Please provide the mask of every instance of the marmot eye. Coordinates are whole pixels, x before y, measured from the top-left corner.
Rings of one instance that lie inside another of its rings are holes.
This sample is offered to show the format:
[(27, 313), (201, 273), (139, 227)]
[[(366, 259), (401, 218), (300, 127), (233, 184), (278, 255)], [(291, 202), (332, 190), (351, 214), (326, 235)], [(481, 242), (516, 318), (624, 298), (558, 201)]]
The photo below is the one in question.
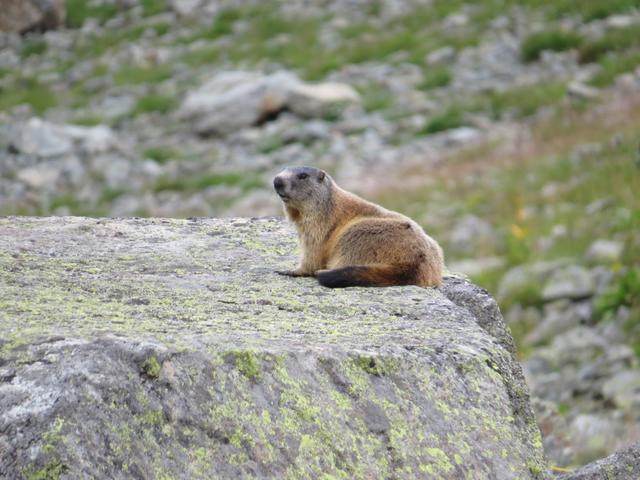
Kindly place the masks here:
[(297, 178), (301, 180), (303, 180), (307, 178), (308, 178), (308, 174), (306, 173), (301, 173), (297, 175)]

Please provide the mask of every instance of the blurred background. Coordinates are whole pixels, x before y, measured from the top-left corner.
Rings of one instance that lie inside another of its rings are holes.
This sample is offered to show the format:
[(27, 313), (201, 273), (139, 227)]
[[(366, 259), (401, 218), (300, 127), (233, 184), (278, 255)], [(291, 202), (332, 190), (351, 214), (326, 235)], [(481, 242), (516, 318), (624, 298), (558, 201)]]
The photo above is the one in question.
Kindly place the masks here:
[(307, 164), (328, 170), (343, 187), (416, 218), (444, 247), (450, 271), (463, 273), (495, 294), (516, 338), (550, 461), (559, 467), (583, 464), (640, 438), (640, 0), (302, 0), (280, 1), (126, 0), (0, 0), (0, 215), (170, 216), (257, 216), (282, 214), (270, 178), (284, 166)]

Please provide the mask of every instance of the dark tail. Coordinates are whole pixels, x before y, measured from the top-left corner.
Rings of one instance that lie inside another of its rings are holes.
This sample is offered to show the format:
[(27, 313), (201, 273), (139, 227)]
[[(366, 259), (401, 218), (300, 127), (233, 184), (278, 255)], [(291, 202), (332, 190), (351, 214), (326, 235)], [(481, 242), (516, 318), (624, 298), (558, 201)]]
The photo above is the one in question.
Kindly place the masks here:
[(375, 264), (377, 265), (351, 266), (322, 271), (315, 275), (321, 285), (331, 288), (341, 288), (354, 286), (373, 287), (383, 287), (401, 285), (412, 285), (416, 283), (415, 266), (397, 265)]

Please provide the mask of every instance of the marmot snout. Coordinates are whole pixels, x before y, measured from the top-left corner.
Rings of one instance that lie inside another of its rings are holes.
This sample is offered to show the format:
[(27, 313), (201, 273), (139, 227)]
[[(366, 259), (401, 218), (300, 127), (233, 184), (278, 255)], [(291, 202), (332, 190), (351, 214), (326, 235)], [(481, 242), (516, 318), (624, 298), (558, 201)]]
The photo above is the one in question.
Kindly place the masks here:
[(295, 276), (316, 276), (321, 284), (328, 287), (416, 285), (425, 287), (440, 285), (444, 261), (441, 247), (412, 220), (405, 216), (376, 205), (340, 188), (326, 172), (312, 167), (291, 167), (284, 170), (274, 178), (274, 187), (283, 202), (286, 216), (297, 228), (303, 254), (297, 270), (279, 273)]

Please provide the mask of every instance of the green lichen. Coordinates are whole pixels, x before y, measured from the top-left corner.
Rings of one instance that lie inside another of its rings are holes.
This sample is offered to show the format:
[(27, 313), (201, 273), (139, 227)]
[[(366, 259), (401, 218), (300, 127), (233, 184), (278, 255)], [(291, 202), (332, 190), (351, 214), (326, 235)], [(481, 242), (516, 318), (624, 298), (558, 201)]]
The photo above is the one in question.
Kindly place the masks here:
[(359, 368), (372, 375), (380, 376), (385, 373), (385, 369), (380, 360), (374, 357), (370, 356), (359, 356), (354, 359), (354, 361)]
[(64, 441), (64, 437), (62, 431), (65, 423), (64, 418), (56, 417), (52, 426), (49, 431), (48, 431), (42, 436), (44, 443), (42, 447), (43, 452), (49, 455), (54, 453), (59, 444)]
[(160, 374), (161, 370), (161, 365), (157, 357), (154, 355), (146, 359), (142, 365), (142, 369), (145, 374), (151, 378), (158, 378)]
[(33, 469), (29, 469), (25, 470), (24, 474), (27, 480), (58, 480), (62, 474), (63, 474), (67, 471), (67, 467), (62, 463), (58, 460), (51, 460), (41, 469), (37, 470)]
[(259, 361), (254, 353), (246, 351), (238, 351), (230, 353), (234, 359), (235, 365), (242, 375), (243, 375), (248, 379), (254, 381), (260, 377), (261, 369)]
[(530, 460), (527, 464), (527, 466), (529, 470), (532, 474), (537, 475), (541, 474), (544, 470), (543, 466), (536, 460)]
[(452, 471), (454, 467), (451, 463), (448, 457), (442, 449), (436, 448), (427, 448), (426, 450), (427, 454), (434, 458), (434, 465), (437, 471), (441, 473), (448, 473)]
[(144, 413), (140, 416), (140, 419), (143, 424), (152, 425), (161, 425), (164, 421), (164, 414), (160, 411), (151, 410)]

